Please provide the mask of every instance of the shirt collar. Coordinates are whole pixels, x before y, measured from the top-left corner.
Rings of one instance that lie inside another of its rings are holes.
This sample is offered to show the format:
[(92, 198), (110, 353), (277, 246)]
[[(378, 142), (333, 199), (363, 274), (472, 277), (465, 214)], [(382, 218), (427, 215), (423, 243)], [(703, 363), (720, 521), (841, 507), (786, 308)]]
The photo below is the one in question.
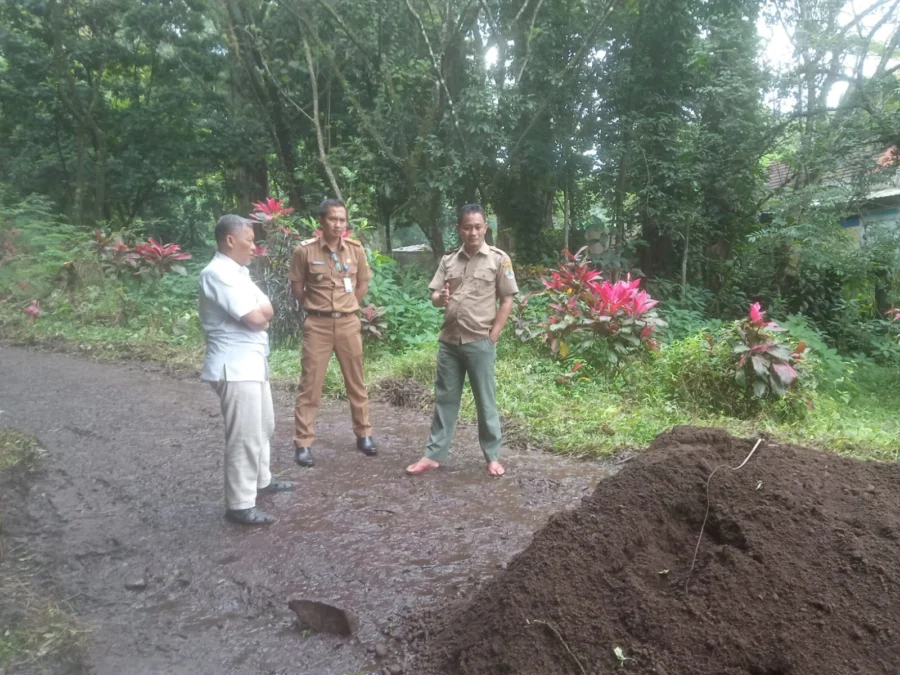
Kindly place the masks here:
[(342, 250), (344, 247), (344, 243), (343, 238), (339, 239), (338, 247), (336, 251), (332, 251), (326, 242), (324, 236), (320, 236), (320, 239), (322, 248), (331, 252), (335, 253)]
[[(484, 240), (480, 248), (476, 251), (475, 255), (489, 255), (490, 251), (490, 247), (485, 240)], [(467, 258), (471, 259), (465, 249), (464, 245), (459, 248), (459, 254), (463, 255)]]
[(217, 251), (213, 259), (219, 261), (219, 264), (226, 266), (230, 271), (245, 274), (249, 274), (249, 271), (246, 266), (241, 265), (228, 256), (218, 251)]

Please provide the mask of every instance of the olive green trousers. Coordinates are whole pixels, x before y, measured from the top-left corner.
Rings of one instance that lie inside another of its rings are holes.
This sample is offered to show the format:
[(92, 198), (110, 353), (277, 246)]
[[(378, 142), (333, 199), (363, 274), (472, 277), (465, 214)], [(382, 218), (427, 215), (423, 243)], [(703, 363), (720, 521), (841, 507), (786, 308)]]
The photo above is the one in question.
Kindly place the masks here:
[(447, 458), (454, 430), (457, 422), (465, 378), (468, 375), (476, 406), (480, 446), (487, 461), (498, 461), (501, 444), (501, 425), (496, 399), (495, 360), (495, 344), (488, 338), (461, 345), (439, 342), (435, 381), (435, 405), (433, 419), (424, 456), (439, 462)]

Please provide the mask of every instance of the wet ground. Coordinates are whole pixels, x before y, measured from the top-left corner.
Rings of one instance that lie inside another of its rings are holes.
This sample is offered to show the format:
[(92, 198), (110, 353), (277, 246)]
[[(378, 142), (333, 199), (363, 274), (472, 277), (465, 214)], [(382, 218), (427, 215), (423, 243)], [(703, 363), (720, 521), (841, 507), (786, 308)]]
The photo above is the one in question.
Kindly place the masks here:
[[(296, 491), (263, 498), (260, 504), (279, 519), (272, 527), (248, 530), (223, 521), (222, 430), (217, 398), (207, 385), (191, 379), (172, 379), (139, 368), (102, 364), (65, 356), (4, 347), (0, 353), (0, 425), (35, 434), (47, 450), (46, 469), (29, 491), (21, 522), (4, 523), (9, 551), (33, 556), (92, 629), (87, 653), (92, 672), (112, 675), (262, 673), (337, 675), (377, 672), (404, 661), (399, 638), (418, 628), (411, 613), (468, 593), (500, 570), (513, 555), (525, 548), (551, 513), (576, 505), (610, 470), (610, 466), (576, 461), (537, 452), (505, 451), (506, 477), (488, 478), (472, 427), (460, 427), (454, 440), (453, 459), (435, 473), (415, 478), (404, 476), (403, 468), (419, 456), (429, 428), (426, 415), (374, 402), (372, 416), (380, 456), (370, 459), (355, 451), (347, 404), (326, 404), (320, 412), (313, 470), (296, 467), (290, 451), (292, 395), (277, 395), (272, 465), (275, 475), (299, 482)], [(302, 632), (286, 604), (291, 597), (321, 600), (347, 607), (360, 617), (360, 631), (351, 639)], [(384, 660), (371, 653), (376, 643), (392, 649)]]

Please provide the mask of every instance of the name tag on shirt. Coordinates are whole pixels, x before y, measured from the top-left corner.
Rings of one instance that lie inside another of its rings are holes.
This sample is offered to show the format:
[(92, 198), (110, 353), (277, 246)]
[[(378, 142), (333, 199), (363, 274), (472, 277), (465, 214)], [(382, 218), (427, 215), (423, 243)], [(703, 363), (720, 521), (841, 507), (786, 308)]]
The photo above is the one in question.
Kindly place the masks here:
[(323, 265), (324, 263), (324, 261), (312, 261), (311, 265)]
[(351, 293), (353, 289), (352, 286), (352, 282), (350, 278), (348, 277), (344, 277), (343, 279), (344, 285), (344, 289), (346, 293)]

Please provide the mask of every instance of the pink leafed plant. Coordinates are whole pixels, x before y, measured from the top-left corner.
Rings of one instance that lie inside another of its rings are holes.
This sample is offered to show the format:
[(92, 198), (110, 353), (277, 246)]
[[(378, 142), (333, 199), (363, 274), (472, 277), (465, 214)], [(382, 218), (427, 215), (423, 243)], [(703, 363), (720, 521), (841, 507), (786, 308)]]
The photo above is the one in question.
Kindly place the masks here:
[(760, 303), (756, 302), (750, 306), (747, 319), (735, 324), (737, 339), (733, 347), (733, 353), (736, 357), (735, 376), (738, 383), (744, 387), (751, 387), (754, 395), (759, 398), (763, 398), (770, 394), (779, 398), (784, 397), (795, 384), (798, 378), (797, 367), (809, 350), (802, 340), (794, 349), (787, 343), (776, 339), (777, 334), (785, 332), (775, 321), (765, 321), (765, 312), (761, 308)]
[(542, 279), (551, 312), (543, 323), (544, 341), (550, 346), (552, 353), (564, 358), (574, 353), (596, 365), (616, 365), (644, 350), (656, 350), (659, 344), (653, 336), (656, 329), (667, 324), (656, 315), (655, 307), (658, 303), (646, 291), (639, 289), (641, 280), (629, 277), (615, 282), (602, 279), (601, 272), (592, 268), (583, 248), (575, 254), (564, 251), (564, 261)]
[(137, 244), (134, 249), (139, 263), (143, 269), (158, 277), (172, 271), (184, 274), (184, 269), (177, 265), (177, 262), (191, 258), (191, 253), (182, 250), (178, 244), (163, 244), (150, 237), (146, 242)]
[(251, 216), (251, 219), (261, 222), (267, 222), (277, 218), (294, 212), (294, 208), (284, 208), (283, 201), (268, 197), (265, 201), (257, 202), (252, 205), (255, 211)]
[(23, 312), (29, 315), (29, 323), (33, 324), (41, 314), (41, 310), (37, 299), (31, 301), (31, 303), (23, 309)]

